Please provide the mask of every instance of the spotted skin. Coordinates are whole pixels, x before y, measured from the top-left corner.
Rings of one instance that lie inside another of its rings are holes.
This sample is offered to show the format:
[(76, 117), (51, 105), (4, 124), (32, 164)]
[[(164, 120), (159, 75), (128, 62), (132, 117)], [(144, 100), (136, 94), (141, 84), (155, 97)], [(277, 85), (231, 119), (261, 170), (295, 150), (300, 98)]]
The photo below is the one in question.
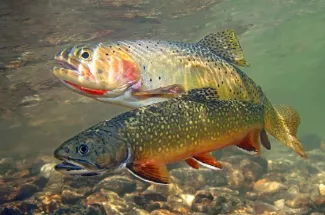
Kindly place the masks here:
[[(208, 99), (203, 102), (203, 97), (199, 98), (200, 102), (187, 95), (177, 100), (172, 100), (156, 105), (140, 108), (140, 111), (136, 111), (135, 116), (127, 119), (126, 124), (123, 130), (132, 146), (135, 153), (135, 160), (147, 160), (158, 156), (162, 153), (167, 156), (161, 156), (162, 162), (167, 163), (175, 162), (175, 156), (184, 159), (194, 154), (198, 154), (224, 147), (230, 143), (233, 137), (240, 137), (247, 134), (250, 129), (263, 127), (264, 120), (263, 115), (263, 107), (249, 102), (237, 102), (233, 100), (228, 101), (213, 99)], [(166, 155), (170, 152), (170, 156)]]
[[(224, 100), (235, 99), (241, 101), (249, 101), (262, 105), (261, 97), (265, 96), (263, 92), (254, 81), (235, 65), (249, 66), (245, 60), (239, 43), (233, 31), (229, 30), (208, 35), (197, 43), (189, 43), (165, 41), (144, 40), (128, 41), (120, 41), (109, 43), (103, 43), (73, 47), (57, 54), (56, 59), (61, 62), (67, 62), (73, 65), (78, 71), (67, 71), (63, 68), (55, 68), (54, 73), (59, 79), (63, 80), (68, 87), (77, 92), (101, 101), (120, 105), (131, 108), (136, 108), (170, 99), (170, 97), (150, 93), (158, 88), (163, 89), (173, 85), (181, 86), (186, 91), (197, 88), (211, 87), (217, 90), (220, 99)], [(265, 104), (265, 130), (281, 142), (303, 157), (307, 157), (301, 144), (295, 136), (300, 122), (299, 115), (292, 107), (283, 106), (278, 111), (267, 98)], [(82, 59), (81, 55), (84, 51), (89, 52), (90, 58)], [(80, 89), (66, 82), (67, 81), (87, 88), (88, 89)], [(94, 90), (93, 94), (88, 88)]]
[[(264, 123), (264, 106), (251, 102), (231, 100), (219, 100), (217, 92), (214, 88), (203, 88), (188, 91), (173, 99), (132, 110), (100, 123), (82, 132), (65, 142), (53, 154), (57, 159), (77, 162), (80, 160), (87, 161), (91, 167), (97, 167), (99, 172), (115, 169), (120, 166), (126, 166), (133, 173), (152, 182), (170, 183), (168, 179), (159, 181), (159, 177), (153, 179), (150, 174), (157, 175), (159, 168), (166, 169), (165, 164), (181, 161), (193, 157), (197, 159), (203, 154), (231, 145), (240, 144), (242, 139), (254, 131), (262, 131)], [(77, 151), (81, 144), (87, 144), (89, 151), (87, 155), (81, 156)], [(137, 166), (151, 165), (150, 173), (133, 168)]]

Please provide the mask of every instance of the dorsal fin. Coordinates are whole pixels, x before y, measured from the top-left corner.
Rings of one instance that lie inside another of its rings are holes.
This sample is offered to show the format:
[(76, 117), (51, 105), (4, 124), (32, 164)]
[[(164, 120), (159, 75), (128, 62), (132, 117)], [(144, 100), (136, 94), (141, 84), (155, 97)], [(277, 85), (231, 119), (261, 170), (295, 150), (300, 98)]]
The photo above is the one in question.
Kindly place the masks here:
[(188, 100), (200, 102), (205, 102), (211, 100), (217, 99), (219, 98), (216, 88), (206, 87), (204, 88), (198, 88), (190, 90), (184, 93), (180, 94), (179, 98), (183, 100)]
[(234, 31), (232, 30), (224, 30), (226, 31), (222, 31), (214, 33), (209, 34), (199, 41), (197, 44), (208, 48), (215, 53), (226, 60), (227, 60), (237, 65), (242, 66), (248, 67), (249, 63), (244, 59), (244, 55), (241, 46), (237, 37)]

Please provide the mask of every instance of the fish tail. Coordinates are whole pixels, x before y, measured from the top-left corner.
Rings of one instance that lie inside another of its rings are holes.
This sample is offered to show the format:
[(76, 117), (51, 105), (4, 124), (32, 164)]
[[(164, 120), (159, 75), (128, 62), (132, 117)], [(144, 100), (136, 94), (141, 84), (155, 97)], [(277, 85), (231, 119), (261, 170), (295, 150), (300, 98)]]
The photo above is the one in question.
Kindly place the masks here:
[(301, 143), (297, 138), (297, 130), (299, 126), (300, 122), (300, 118), (299, 114), (295, 109), (290, 106), (286, 105), (273, 105), (267, 100), (265, 104), (265, 130), (278, 140), (294, 151), (302, 157), (307, 159), (307, 155), (305, 152)]

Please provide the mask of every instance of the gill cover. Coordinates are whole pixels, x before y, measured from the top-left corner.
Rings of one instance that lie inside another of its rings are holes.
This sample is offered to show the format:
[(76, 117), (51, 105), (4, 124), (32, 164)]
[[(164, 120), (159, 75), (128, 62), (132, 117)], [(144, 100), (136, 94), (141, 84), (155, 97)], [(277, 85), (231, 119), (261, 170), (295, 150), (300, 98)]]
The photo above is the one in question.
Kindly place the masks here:
[(122, 91), (139, 81), (140, 77), (140, 70), (137, 64), (124, 47), (116, 45), (104, 45), (101, 43), (95, 46), (85, 45), (77, 46), (63, 50), (56, 55), (55, 59), (61, 64), (61, 68), (54, 68), (54, 75), (58, 78), (62, 80), (67, 84), (69, 84), (81, 90), (86, 89), (91, 93), (91, 90)]

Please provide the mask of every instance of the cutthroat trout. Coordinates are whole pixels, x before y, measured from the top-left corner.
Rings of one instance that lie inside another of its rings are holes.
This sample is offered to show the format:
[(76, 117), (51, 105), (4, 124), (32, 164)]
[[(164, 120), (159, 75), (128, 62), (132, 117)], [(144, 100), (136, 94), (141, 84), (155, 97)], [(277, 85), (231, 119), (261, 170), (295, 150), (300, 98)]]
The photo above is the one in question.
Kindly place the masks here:
[(185, 160), (192, 168), (199, 168), (199, 164), (215, 169), (219, 169), (223, 166), (209, 153), (233, 144), (245, 150), (260, 153), (260, 140), (266, 142), (264, 128), (264, 105), (246, 101), (226, 100), (219, 100), (217, 90), (213, 88), (200, 88), (191, 90), (181, 94), (177, 97), (166, 101), (128, 111), (113, 118), (95, 125), (83, 131), (65, 142), (54, 151), (54, 156), (64, 162), (54, 167), (58, 171), (71, 175), (92, 176), (121, 167), (125, 167), (136, 176), (146, 181), (161, 184), (166, 184), (170, 183), (166, 164)]
[[(197, 88), (212, 87), (218, 91), (219, 99), (225, 100), (232, 99), (243, 101), (251, 101), (257, 104), (262, 104), (261, 98), (264, 94), (253, 80), (236, 66), (250, 66), (245, 59), (240, 44), (235, 34), (231, 29), (221, 32), (213, 33), (206, 36), (197, 43), (189, 43), (165, 41), (144, 40), (128, 41), (119, 41), (108, 43), (103, 43), (80, 45), (68, 48), (58, 53), (55, 58), (61, 66), (53, 69), (54, 75), (58, 78), (68, 87), (74, 91), (97, 100), (132, 108), (136, 108), (166, 100), (189, 90)], [(301, 144), (296, 137), (297, 130), (300, 123), (300, 116), (292, 107), (284, 105), (272, 105), (270, 101), (266, 98), (264, 127), (267, 132), (303, 157), (307, 157)]]

